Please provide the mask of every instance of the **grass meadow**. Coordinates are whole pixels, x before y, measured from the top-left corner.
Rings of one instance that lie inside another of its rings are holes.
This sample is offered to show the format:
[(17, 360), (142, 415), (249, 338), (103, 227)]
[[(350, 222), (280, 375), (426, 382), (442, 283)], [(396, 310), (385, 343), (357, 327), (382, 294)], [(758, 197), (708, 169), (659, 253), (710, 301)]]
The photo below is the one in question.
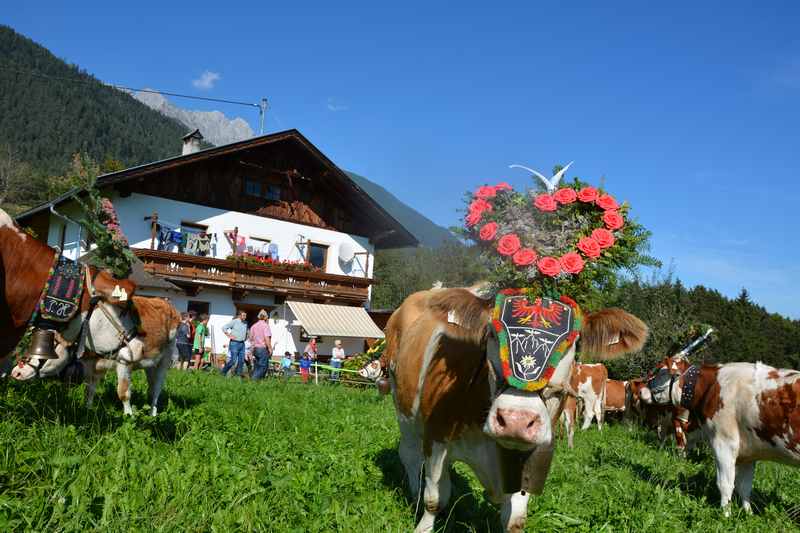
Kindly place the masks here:
[[(407, 532), (415, 526), (415, 505), (408, 498), (396, 446), (398, 437), (391, 400), (378, 397), (374, 390), (359, 390), (342, 386), (287, 384), (275, 380), (259, 383), (170, 370), (161, 413), (156, 419), (143, 415), (146, 402), (144, 376), (138, 371), (134, 381), (134, 404), (141, 414), (126, 420), (116, 397), (113, 375), (101, 383), (94, 408), (86, 409), (82, 403), (83, 387), (66, 388), (58, 383), (0, 383), (0, 531), (278, 531)], [(735, 505), (729, 520), (719, 511), (712, 458), (702, 449), (685, 460), (647, 433), (618, 423), (600, 431), (577, 432), (573, 451), (560, 441), (544, 496), (530, 499), (527, 531), (788, 531), (800, 529), (800, 470), (767, 462), (758, 465), (754, 494), (756, 514), (748, 517)], [(436, 524), (439, 531), (500, 531), (497, 510), (484, 499), (482, 489), (465, 465), (456, 464), (452, 503)]]

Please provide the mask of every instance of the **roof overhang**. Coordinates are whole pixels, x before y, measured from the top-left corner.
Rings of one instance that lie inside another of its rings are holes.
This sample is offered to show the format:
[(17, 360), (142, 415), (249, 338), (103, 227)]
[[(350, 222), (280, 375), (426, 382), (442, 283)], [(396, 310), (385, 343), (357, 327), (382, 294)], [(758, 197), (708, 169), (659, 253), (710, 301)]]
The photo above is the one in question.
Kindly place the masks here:
[(364, 338), (384, 338), (384, 333), (369, 316), (363, 307), (353, 307), (292, 301), (287, 301), (288, 305), (307, 333), (312, 336)]
[[(367, 193), (296, 129), (290, 129), (229, 144), (210, 148), (189, 154), (174, 157), (102, 175), (96, 179), (96, 186), (100, 188), (118, 184), (135, 179), (142, 179), (162, 171), (176, 167), (200, 162), (221, 156), (285, 141), (294, 141), (302, 146), (337, 178), (350, 188), (352, 192), (363, 206), (364, 210), (375, 223), (375, 235), (370, 237), (377, 248), (390, 248), (416, 246), (420, 243), (414, 236)], [(68, 200), (81, 190), (75, 189), (55, 199), (24, 212), (15, 218), (22, 224), (32, 216)]]

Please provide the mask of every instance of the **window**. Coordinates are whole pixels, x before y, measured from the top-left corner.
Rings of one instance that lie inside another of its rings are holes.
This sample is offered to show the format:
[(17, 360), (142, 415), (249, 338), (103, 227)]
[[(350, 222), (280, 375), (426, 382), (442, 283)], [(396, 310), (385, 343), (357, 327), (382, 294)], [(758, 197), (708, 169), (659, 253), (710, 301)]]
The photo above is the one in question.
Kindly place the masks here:
[(252, 236), (248, 238), (248, 252), (260, 256), (265, 256), (269, 255), (269, 245), (271, 242), (271, 240), (266, 238), (256, 237)]
[(322, 270), (325, 270), (327, 257), (328, 246), (315, 243), (308, 243), (307, 260), (310, 264)]
[(281, 201), (281, 188), (277, 185), (267, 185), (266, 199), (273, 201)]
[(202, 314), (210, 314), (210, 303), (201, 301), (188, 301), (187, 306), (187, 312), (192, 311), (196, 313), (198, 318)]
[(261, 183), (257, 181), (250, 179), (245, 179), (245, 194), (250, 196), (261, 197), (263, 196), (262, 192)]

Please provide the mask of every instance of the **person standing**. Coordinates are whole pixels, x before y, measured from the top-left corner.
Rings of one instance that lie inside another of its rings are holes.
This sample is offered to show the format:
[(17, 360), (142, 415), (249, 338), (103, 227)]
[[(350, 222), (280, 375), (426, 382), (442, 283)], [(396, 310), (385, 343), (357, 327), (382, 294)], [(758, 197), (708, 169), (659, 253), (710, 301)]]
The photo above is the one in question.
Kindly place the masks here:
[(252, 379), (257, 380), (263, 378), (267, 371), (272, 353), (271, 344), (271, 331), (267, 320), (268, 316), (267, 312), (263, 309), (258, 312), (258, 321), (250, 329), (249, 337), (253, 350), (253, 354), (255, 361), (255, 369), (252, 375)]
[(237, 317), (222, 326), (222, 331), (229, 339), (229, 349), (230, 359), (227, 361), (222, 370), (222, 375), (226, 375), (233, 368), (235, 375), (241, 377), (244, 364), (245, 346), (245, 341), (248, 331), (246, 311), (240, 310)]
[[(331, 366), (334, 368), (341, 368), (344, 360), (346, 356), (344, 350), (342, 346), (342, 340), (335, 340), (335, 345), (332, 351)], [(331, 381), (338, 381), (339, 379), (340, 372), (336, 371), (331, 371)]]
[(207, 314), (204, 313), (199, 316), (199, 322), (195, 329), (193, 348), (194, 354), (195, 370), (199, 370), (201, 368), (202, 360), (205, 350), (205, 339), (208, 334), (208, 322), (209, 318)]
[(311, 356), (306, 352), (304, 352), (300, 360), (300, 370), (302, 383), (307, 384), (309, 379), (312, 362)]
[(178, 368), (181, 370), (188, 370), (192, 354), (193, 339), (191, 334), (192, 328), (190, 321), (190, 317), (188, 313), (181, 313), (181, 321), (178, 326), (176, 336), (176, 345), (179, 357), (178, 362)]

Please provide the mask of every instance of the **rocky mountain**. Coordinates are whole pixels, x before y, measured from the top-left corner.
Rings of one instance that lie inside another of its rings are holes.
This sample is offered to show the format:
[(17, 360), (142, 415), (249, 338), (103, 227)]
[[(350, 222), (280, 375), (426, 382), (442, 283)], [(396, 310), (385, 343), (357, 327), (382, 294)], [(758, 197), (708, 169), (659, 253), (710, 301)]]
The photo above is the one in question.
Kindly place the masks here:
[(230, 119), (219, 111), (200, 111), (184, 109), (173, 104), (161, 94), (153, 92), (145, 92), (139, 91), (131, 94), (135, 99), (166, 116), (177, 120), (190, 130), (199, 129), (207, 141), (215, 145), (223, 145), (247, 139), (253, 137), (254, 133), (249, 124), (243, 119), (239, 117)]

